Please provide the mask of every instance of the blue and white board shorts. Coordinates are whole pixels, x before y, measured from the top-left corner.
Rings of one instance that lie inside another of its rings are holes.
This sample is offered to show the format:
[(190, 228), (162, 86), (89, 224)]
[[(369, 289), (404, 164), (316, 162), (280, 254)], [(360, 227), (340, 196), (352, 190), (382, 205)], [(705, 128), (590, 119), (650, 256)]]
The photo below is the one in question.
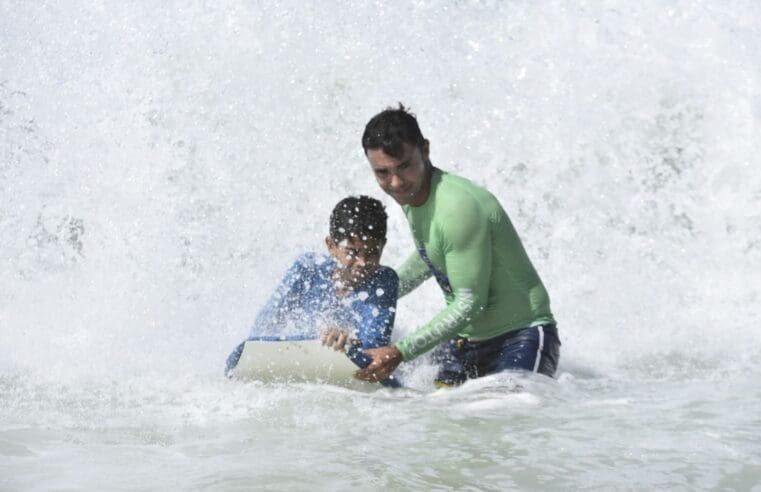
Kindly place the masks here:
[(480, 377), (508, 370), (521, 370), (539, 373), (552, 377), (556, 371), (559, 357), (560, 342), (555, 324), (545, 324), (515, 330), (490, 339), (476, 342), (460, 337), (455, 338), (443, 343), (434, 351), (433, 358), (434, 362), (439, 365), (439, 372), (435, 382), (440, 386), (458, 385), (468, 379)]

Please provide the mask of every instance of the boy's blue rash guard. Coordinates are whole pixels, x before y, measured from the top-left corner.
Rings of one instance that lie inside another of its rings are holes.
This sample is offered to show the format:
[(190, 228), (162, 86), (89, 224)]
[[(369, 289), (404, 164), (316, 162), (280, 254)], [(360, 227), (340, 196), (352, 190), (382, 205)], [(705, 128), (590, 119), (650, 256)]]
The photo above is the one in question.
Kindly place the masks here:
[[(248, 341), (265, 336), (302, 336), (306, 338), (316, 338), (321, 329), (335, 327), (349, 329), (362, 349), (366, 349), (389, 345), (394, 322), (398, 289), (398, 277), (392, 268), (381, 266), (354, 292), (343, 298), (337, 295), (332, 279), (335, 262), (328, 254), (307, 253), (299, 257), (289, 269), (273, 294), (259, 313), (251, 329)], [(371, 360), (357, 347), (350, 347), (346, 355), (360, 367), (366, 367)], [(228, 356), (226, 374), (236, 366), (243, 349), (243, 342)]]
[(336, 262), (327, 254), (306, 253), (298, 258), (289, 269), (273, 294), (259, 313), (251, 329), (249, 339), (265, 335), (317, 336), (321, 329), (333, 327), (348, 328), (365, 349), (388, 345), (393, 327), (398, 286), (398, 277), (393, 269), (381, 265), (356, 291), (343, 298), (338, 297), (332, 281), (332, 275)]

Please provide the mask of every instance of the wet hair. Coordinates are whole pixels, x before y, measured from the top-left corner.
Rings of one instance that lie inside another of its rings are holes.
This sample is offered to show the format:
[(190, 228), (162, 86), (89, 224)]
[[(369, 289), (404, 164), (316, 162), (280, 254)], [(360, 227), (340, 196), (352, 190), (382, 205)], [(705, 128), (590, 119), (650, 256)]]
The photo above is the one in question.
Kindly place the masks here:
[(384, 205), (378, 200), (364, 195), (358, 197), (352, 196), (342, 199), (334, 208), (330, 217), (330, 236), (336, 243), (353, 237), (374, 239), (380, 241), (385, 241), (387, 229), (387, 216)]
[(374, 116), (366, 125), (362, 139), (362, 143), (365, 154), (370, 150), (382, 149), (386, 155), (396, 158), (401, 158), (403, 154), (403, 143), (418, 146), (422, 146), (425, 140), (418, 125), (415, 115), (408, 111), (400, 102), (399, 107), (395, 108), (390, 107)]

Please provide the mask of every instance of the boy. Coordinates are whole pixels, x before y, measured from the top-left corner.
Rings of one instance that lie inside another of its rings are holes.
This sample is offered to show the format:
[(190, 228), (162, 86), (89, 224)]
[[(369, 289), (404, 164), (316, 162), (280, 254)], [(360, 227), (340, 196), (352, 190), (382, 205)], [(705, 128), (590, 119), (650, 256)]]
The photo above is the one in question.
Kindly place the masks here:
[[(319, 334), (323, 344), (336, 350), (346, 350), (347, 356), (360, 367), (364, 367), (371, 361), (362, 350), (389, 345), (394, 321), (398, 286), (398, 278), (394, 270), (379, 263), (386, 240), (387, 216), (381, 201), (365, 196), (344, 198), (334, 208), (330, 217), (329, 235), (325, 238), (328, 254), (308, 253), (301, 256), (289, 269), (274, 293), (259, 313), (251, 330), (249, 339), (264, 336), (300, 336), (315, 338)], [(243, 341), (228, 357), (225, 374), (229, 376), (238, 363), (245, 344)], [(382, 382), (387, 386), (398, 386), (396, 380), (390, 378)]]

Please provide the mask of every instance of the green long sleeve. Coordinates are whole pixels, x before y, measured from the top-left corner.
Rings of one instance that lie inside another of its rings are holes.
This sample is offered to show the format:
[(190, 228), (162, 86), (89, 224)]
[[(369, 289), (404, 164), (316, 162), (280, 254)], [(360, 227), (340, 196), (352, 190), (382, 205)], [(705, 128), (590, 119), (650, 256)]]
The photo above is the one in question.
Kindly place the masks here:
[(428, 351), (443, 341), (458, 335), (474, 340), (488, 339), (506, 332), (534, 324), (554, 322), (550, 309), (548, 296), (503, 208), (492, 194), (468, 181), (436, 169), (433, 174), (428, 202), (419, 207), (403, 206), (418, 252), (416, 261), (410, 257), (400, 269), (400, 284), (407, 283), (404, 293), (420, 284), (426, 277), (423, 266), (428, 268), (427, 276), (434, 276), (444, 292), (447, 306), (426, 324), (396, 343), (405, 360), (410, 360)]
[(419, 286), (432, 275), (430, 270), (417, 252), (411, 254), (405, 262), (396, 270), (399, 278), (399, 286), (398, 297), (401, 298)]

